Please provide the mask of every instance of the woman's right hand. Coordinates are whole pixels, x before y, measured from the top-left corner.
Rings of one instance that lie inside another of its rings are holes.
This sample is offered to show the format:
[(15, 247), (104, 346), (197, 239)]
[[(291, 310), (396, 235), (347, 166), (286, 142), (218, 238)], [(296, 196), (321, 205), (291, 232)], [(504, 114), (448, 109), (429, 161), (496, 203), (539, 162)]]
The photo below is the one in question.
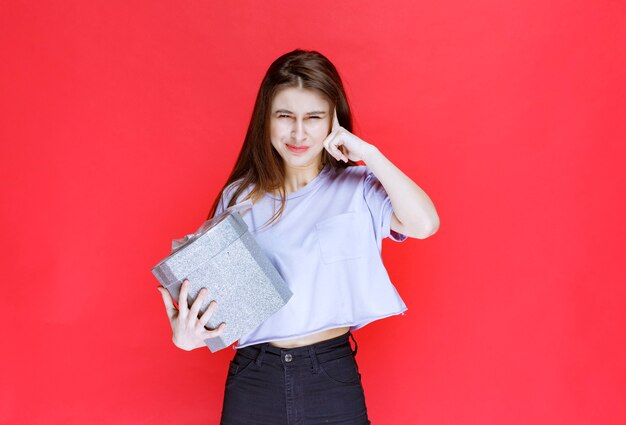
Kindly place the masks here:
[(207, 330), (205, 326), (217, 306), (217, 302), (213, 299), (207, 308), (200, 318), (197, 317), (201, 306), (207, 296), (208, 292), (206, 288), (202, 288), (189, 309), (187, 301), (188, 293), (188, 280), (186, 279), (183, 283), (180, 290), (178, 303), (179, 309), (174, 306), (172, 298), (167, 290), (163, 287), (159, 285), (158, 289), (161, 293), (172, 329), (172, 340), (175, 345), (183, 350), (188, 351), (205, 346), (204, 340), (210, 338), (218, 336), (222, 333), (226, 325), (223, 323), (213, 330)]

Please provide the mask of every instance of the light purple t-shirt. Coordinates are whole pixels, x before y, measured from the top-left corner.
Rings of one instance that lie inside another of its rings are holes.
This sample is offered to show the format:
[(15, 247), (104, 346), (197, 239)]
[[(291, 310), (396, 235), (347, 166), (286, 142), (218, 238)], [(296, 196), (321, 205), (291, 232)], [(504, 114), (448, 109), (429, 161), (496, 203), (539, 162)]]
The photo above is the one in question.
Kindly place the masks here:
[[(293, 294), (289, 302), (250, 333), (239, 339), (235, 349), (258, 343), (300, 337), (337, 327), (350, 326), (351, 332), (375, 320), (403, 313), (407, 308), (389, 278), (381, 257), (382, 239), (388, 237), (397, 242), (403, 242), (408, 237), (390, 229), (392, 206), (384, 187), (367, 166), (353, 166), (337, 170), (327, 166), (304, 187), (287, 195), (285, 208), (281, 217), (271, 225), (262, 227), (280, 205), (280, 197), (267, 194), (249, 209), (240, 213), (249, 230), (286, 282)], [(236, 182), (226, 188), (217, 207), (216, 215), (223, 211), (236, 187)], [(248, 188), (238, 197), (238, 202), (242, 201), (252, 188)]]

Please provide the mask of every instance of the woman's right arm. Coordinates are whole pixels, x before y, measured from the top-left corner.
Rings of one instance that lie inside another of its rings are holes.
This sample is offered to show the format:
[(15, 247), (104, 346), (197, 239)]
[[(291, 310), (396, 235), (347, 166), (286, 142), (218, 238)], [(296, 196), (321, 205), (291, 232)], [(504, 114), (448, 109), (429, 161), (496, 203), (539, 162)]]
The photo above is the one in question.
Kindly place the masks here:
[(172, 299), (168, 291), (163, 287), (159, 285), (158, 289), (161, 293), (166, 310), (172, 329), (172, 341), (178, 347), (186, 351), (190, 351), (194, 349), (206, 346), (204, 340), (210, 338), (218, 336), (222, 333), (226, 325), (223, 323), (213, 330), (207, 330), (205, 326), (217, 306), (217, 302), (213, 300), (199, 319), (198, 314), (201, 306), (207, 296), (207, 289), (203, 287), (189, 309), (187, 301), (189, 280), (185, 280), (182, 285), (180, 290), (178, 303), (179, 309), (174, 306)]

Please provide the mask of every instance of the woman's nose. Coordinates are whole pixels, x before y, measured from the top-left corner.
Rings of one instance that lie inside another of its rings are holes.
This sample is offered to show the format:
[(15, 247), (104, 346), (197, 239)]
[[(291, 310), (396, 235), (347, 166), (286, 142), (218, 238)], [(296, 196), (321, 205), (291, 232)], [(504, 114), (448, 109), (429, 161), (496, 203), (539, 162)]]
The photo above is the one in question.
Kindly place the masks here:
[(294, 126), (292, 130), (292, 136), (293, 138), (299, 141), (304, 139), (305, 137), (305, 133), (304, 124), (302, 120), (296, 120)]

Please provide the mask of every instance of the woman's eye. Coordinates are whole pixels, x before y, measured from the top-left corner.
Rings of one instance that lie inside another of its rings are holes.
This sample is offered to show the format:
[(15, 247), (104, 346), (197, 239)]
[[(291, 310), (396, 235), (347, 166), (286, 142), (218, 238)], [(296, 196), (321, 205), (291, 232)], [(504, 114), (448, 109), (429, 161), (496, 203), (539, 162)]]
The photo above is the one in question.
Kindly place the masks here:
[[(291, 118), (291, 115), (281, 114), (280, 114), (276, 117), (281, 118)], [(321, 119), (321, 117), (319, 116), (311, 116), (307, 118), (317, 119)]]

